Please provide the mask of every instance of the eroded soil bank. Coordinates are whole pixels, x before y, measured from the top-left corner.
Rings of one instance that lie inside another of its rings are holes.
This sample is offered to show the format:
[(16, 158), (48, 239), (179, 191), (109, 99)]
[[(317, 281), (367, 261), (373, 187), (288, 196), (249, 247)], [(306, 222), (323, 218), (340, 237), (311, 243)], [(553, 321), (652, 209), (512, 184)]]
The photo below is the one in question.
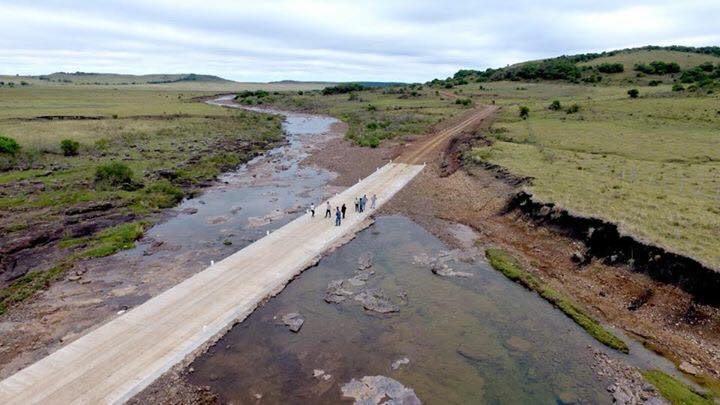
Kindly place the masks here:
[[(448, 172), (443, 164), (444, 151), (438, 151), (435, 163), (430, 165), (383, 210), (390, 213), (403, 213), (451, 245), (457, 242), (447, 231), (447, 221), (466, 224), (480, 233), (479, 245), (502, 247), (520, 258), (526, 267), (556, 289), (571, 297), (593, 313), (599, 319), (617, 327), (678, 363), (684, 362), (695, 365), (702, 373), (715, 378), (720, 377), (720, 311), (715, 307), (698, 303), (694, 296), (674, 285), (660, 282), (621, 263), (612, 265), (596, 260), (580, 264), (574, 257), (576, 253), (586, 251), (581, 241), (526, 217), (520, 210), (507, 211), (508, 204), (521, 191), (522, 179), (509, 177), (507, 172), (497, 167), (464, 166), (459, 170)], [(478, 134), (469, 133), (471, 137), (478, 138)]]

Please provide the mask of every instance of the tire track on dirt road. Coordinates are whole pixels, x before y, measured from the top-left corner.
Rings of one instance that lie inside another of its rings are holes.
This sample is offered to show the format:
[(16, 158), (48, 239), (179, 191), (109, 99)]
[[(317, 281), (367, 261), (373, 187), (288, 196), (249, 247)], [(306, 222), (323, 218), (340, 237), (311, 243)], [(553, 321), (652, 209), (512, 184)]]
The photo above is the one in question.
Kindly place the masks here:
[(459, 123), (428, 137), (413, 145), (396, 160), (401, 162), (411, 164), (421, 164), (428, 160), (431, 154), (439, 148), (443, 144), (464, 131), (472, 129), (481, 122), (493, 116), (499, 109), (499, 107), (493, 106), (485, 106), (481, 108), (474, 110), (470, 116)]

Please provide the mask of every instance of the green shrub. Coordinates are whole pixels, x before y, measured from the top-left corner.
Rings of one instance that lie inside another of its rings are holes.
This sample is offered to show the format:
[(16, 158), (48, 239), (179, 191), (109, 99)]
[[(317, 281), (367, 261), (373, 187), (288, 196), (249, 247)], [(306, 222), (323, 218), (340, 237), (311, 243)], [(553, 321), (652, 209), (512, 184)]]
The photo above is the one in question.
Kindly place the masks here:
[(0, 153), (4, 154), (15, 155), (20, 149), (20, 145), (12, 138), (4, 136), (0, 136)]
[(558, 100), (554, 100), (548, 107), (550, 110), (557, 111), (561, 110), (562, 108), (561, 102)]
[(379, 138), (373, 135), (369, 135), (362, 137), (359, 142), (360, 146), (367, 147), (375, 148), (379, 146), (380, 142)]
[(111, 162), (109, 163), (100, 165), (96, 168), (95, 177), (95, 181), (96, 185), (101, 186), (119, 187), (126, 188), (133, 185), (133, 178), (134, 176), (132, 171), (126, 164), (119, 162)]
[(649, 64), (635, 64), (634, 70), (647, 74), (654, 74), (659, 75), (675, 73), (679, 73), (681, 69), (677, 63), (673, 62), (668, 63), (661, 61), (654, 61)]
[(660, 85), (658, 84), (662, 84), (662, 81), (660, 80), (651, 80), (648, 84), (649, 86), (653, 86), (654, 87)]
[(580, 109), (580, 107), (578, 104), (574, 104), (572, 105), (566, 109), (566, 113), (569, 114), (577, 113)]
[(472, 100), (470, 99), (457, 99), (455, 102), (455, 104), (466, 106), (470, 106), (472, 104)]
[(630, 97), (631, 98), (637, 98), (639, 95), (639, 91), (636, 89), (629, 89), (627, 93)]
[(606, 73), (620, 73), (624, 71), (624, 67), (622, 63), (603, 63), (599, 65), (597, 65), (597, 69), (599, 72)]
[(352, 92), (361, 91), (366, 89), (366, 87), (358, 83), (342, 83), (344, 84), (339, 84), (335, 86), (327, 87), (322, 90), (322, 94), (324, 95), (343, 94)]
[(680, 77), (680, 81), (683, 83), (691, 83), (701, 81), (708, 78), (708, 74), (700, 67), (697, 67), (683, 71)]
[(672, 86), (672, 91), (677, 92), (686, 90), (685, 89), (685, 87), (681, 84), (677, 83)]
[(78, 154), (79, 146), (80, 146), (79, 142), (69, 139), (65, 139), (60, 142), (60, 147), (65, 157), (66, 156), (74, 156)]
[(529, 107), (525, 106), (520, 106), (519, 109), (519, 116), (524, 120), (528, 118), (529, 116)]

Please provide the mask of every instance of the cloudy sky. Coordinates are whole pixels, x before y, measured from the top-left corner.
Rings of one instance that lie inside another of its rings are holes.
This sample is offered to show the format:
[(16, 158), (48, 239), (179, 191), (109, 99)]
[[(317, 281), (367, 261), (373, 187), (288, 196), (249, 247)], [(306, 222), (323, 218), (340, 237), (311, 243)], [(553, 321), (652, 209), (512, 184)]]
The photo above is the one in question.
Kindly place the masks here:
[(349, 81), (355, 80), (422, 81), (450, 75), (460, 68), (498, 67), (525, 60), (567, 54), (655, 44), (720, 45), (720, 0), (606, 0), (602, 1), (560, 0), (466, 1), (462, 0), (356, 1), (187, 0), (55, 1), (0, 1), (0, 74), (41, 74), (56, 71), (82, 71), (136, 73), (208, 73), (242, 81), (270, 81), (283, 79)]

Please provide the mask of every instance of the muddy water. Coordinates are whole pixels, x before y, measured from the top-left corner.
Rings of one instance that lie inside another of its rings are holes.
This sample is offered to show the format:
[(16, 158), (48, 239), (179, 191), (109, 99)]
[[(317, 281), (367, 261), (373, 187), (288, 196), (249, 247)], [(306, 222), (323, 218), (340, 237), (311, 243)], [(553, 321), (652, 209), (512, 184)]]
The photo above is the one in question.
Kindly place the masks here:
[[(252, 403), (260, 394), (262, 403), (338, 403), (341, 398), (340, 386), (351, 379), (371, 375), (386, 375), (415, 390), (424, 403), (554, 403), (558, 401), (611, 402), (605, 390), (609, 382), (598, 379), (591, 370), (592, 354), (587, 345), (597, 347), (596, 343), (568, 319), (536, 296), (506, 279), (483, 263), (449, 262), (453, 270), (472, 273), (470, 278), (446, 278), (434, 275), (426, 268), (416, 264), (415, 257), (424, 254), (435, 255), (447, 249), (442, 242), (405, 217), (380, 217), (372, 227), (360, 233), (357, 238), (331, 254), (288, 286), (285, 290), (228, 333), (221, 341), (192, 365), (191, 383), (209, 385), (225, 402)], [(328, 304), (323, 300), (329, 281), (350, 278), (358, 267), (358, 258), (367, 251), (374, 254), (373, 274), (367, 286), (380, 289), (401, 308), (398, 313), (382, 315), (367, 311), (352, 298), (338, 304)], [(292, 333), (280, 320), (281, 315), (297, 311), (306, 320), (299, 333)], [(328, 380), (313, 378), (313, 369), (321, 369), (333, 376)], [(391, 369), (391, 362), (406, 357), (411, 361), (397, 370)]]

